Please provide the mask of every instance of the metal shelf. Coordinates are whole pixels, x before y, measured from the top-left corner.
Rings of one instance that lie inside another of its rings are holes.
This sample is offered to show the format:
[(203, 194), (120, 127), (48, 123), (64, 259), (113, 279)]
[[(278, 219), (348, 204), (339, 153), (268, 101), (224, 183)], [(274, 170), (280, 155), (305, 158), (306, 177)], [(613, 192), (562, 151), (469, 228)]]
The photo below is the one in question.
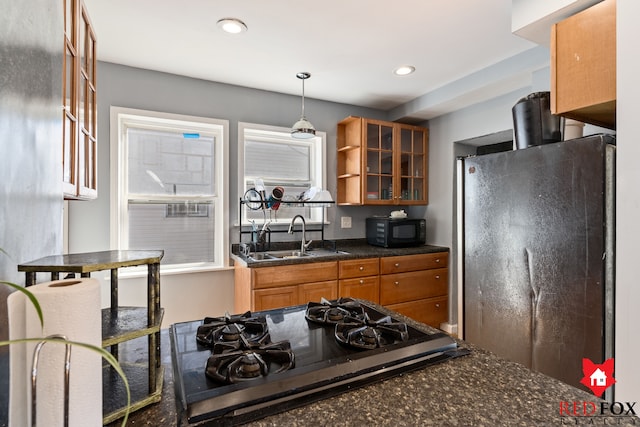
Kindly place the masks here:
[[(315, 227), (306, 228), (307, 232), (321, 232), (321, 240), (324, 244), (325, 213), (324, 208), (328, 205), (334, 205), (335, 201), (281, 201), (280, 206), (300, 207), (311, 206), (322, 208), (321, 220), (321, 224), (320, 228)], [(242, 236), (245, 234), (251, 235), (254, 230), (243, 230), (243, 225), (242, 221), (243, 215), (243, 205), (250, 203), (256, 203), (256, 201), (248, 201), (241, 198), (239, 200), (239, 243), (242, 243)], [(269, 233), (285, 233), (289, 231), (283, 229), (281, 230), (270, 230)], [(265, 210), (269, 210), (269, 208), (265, 208)]]

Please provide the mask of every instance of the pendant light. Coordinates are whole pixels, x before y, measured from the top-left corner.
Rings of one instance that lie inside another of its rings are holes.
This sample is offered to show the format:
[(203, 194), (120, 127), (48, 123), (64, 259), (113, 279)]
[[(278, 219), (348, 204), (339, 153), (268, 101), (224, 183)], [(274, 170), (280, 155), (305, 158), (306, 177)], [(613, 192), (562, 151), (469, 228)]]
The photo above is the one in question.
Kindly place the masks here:
[(315, 136), (316, 131), (313, 125), (306, 119), (304, 111), (304, 81), (311, 77), (310, 73), (306, 72), (301, 72), (296, 74), (297, 78), (302, 79), (302, 114), (300, 119), (292, 126), (291, 133), (292, 137), (300, 139), (306, 139), (311, 138)]

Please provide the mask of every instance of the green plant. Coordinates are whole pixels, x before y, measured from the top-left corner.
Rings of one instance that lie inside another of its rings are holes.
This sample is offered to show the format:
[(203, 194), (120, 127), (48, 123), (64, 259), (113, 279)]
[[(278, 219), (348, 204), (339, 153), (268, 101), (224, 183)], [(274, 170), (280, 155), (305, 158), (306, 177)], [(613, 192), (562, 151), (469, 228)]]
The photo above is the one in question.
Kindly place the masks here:
[[(112, 366), (124, 382), (127, 395), (127, 410), (122, 420), (122, 426), (124, 427), (128, 419), (129, 409), (131, 402), (130, 390), (127, 378), (118, 361), (113, 355), (102, 348), (86, 343), (71, 341), (64, 341), (54, 338), (25, 338), (14, 340), (0, 341), (0, 346), (3, 346), (20, 343), (35, 342), (53, 342), (59, 344), (72, 344), (70, 345), (86, 348), (97, 353)], [(44, 328), (44, 320), (41, 307), (36, 297), (25, 287), (6, 281), (0, 281), (0, 283), (10, 287), (17, 291), (26, 295), (34, 307), (38, 315), (41, 327)], [(1, 247), (0, 252), (8, 255)]]

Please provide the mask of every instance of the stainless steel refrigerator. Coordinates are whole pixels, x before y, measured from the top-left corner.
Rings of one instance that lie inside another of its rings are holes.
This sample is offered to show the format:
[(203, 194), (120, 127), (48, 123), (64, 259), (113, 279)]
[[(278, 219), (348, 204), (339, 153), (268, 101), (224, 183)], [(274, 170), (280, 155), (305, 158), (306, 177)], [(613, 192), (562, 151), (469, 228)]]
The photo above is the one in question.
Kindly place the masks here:
[(597, 135), (568, 141), (530, 147), (525, 149), (465, 158), (458, 161), (458, 189), (461, 193), (462, 209), (458, 208), (459, 241), (463, 244), (461, 287), (463, 303), (463, 339), (574, 386), (585, 389), (581, 384), (583, 357), (599, 363), (613, 356), (614, 226), (614, 196), (615, 138), (608, 135)]

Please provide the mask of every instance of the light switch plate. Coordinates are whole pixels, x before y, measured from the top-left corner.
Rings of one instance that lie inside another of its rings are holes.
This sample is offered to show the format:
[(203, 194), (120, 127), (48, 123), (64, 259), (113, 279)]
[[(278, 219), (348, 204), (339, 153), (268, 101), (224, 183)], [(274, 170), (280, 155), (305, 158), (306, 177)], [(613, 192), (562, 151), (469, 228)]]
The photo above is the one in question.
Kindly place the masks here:
[(341, 217), (341, 228), (351, 228), (352, 226), (352, 224), (351, 217), (343, 217), (345, 216)]

